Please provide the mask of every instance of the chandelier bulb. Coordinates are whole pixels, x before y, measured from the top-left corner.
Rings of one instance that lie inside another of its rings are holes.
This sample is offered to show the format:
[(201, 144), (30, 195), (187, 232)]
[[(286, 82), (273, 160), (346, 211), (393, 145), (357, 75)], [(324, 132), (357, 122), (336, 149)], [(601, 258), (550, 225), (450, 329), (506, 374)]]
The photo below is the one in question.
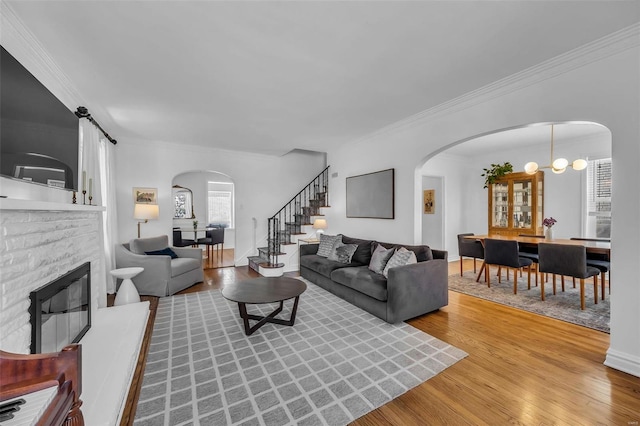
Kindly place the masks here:
[(535, 162), (529, 162), (525, 164), (524, 169), (526, 173), (532, 175), (536, 173), (538, 171), (539, 167), (537, 163)]
[(559, 158), (555, 160), (554, 160), (552, 164), (552, 168), (557, 169), (566, 169), (569, 163), (567, 159), (563, 158)]
[(587, 166), (588, 164), (586, 160), (582, 159), (576, 159), (572, 164), (572, 168), (575, 170), (584, 170)]

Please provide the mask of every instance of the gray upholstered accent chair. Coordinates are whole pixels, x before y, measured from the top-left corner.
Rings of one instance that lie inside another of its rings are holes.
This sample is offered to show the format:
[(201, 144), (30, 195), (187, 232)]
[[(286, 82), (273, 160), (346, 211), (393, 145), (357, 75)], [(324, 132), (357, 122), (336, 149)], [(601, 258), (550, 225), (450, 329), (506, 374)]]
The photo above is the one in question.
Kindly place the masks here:
[[(611, 283), (610, 260), (608, 254), (591, 253), (587, 253), (587, 265), (600, 269), (601, 297), (603, 301), (605, 298), (605, 294), (606, 274), (609, 273), (609, 292), (610, 294)], [(573, 240), (585, 241), (608, 242), (610, 243), (610, 239), (600, 238), (570, 238)]]
[[(162, 297), (174, 294), (192, 285), (203, 281), (204, 277), (202, 262), (202, 250), (198, 248), (191, 248), (169, 247), (168, 239), (167, 235), (157, 237), (134, 239), (127, 244), (115, 244), (116, 268), (143, 267), (144, 271), (132, 279), (140, 295), (146, 295)], [(163, 250), (168, 247), (179, 257), (172, 259), (170, 255), (148, 255), (144, 253)]]
[[(225, 228), (215, 228), (213, 229), (206, 229), (206, 236), (197, 240), (197, 244), (203, 244), (207, 246), (207, 254), (212, 256), (213, 252), (213, 247), (219, 244), (221, 245), (221, 249), (224, 250), (224, 240)], [(223, 252), (219, 251), (220, 255)]]
[[(556, 294), (555, 282), (556, 284), (556, 275), (576, 277), (580, 279), (580, 302), (581, 310), (585, 310), (585, 299), (584, 294), (585, 278), (594, 277), (594, 303), (598, 303), (597, 281), (600, 270), (594, 267), (587, 266), (586, 247), (578, 245), (562, 244), (541, 243), (538, 245), (539, 259), (539, 269), (540, 273), (549, 273), (553, 274), (553, 294)], [(542, 280), (541, 287), (541, 299), (545, 301), (544, 280)], [(564, 290), (564, 280), (563, 282), (563, 292)]]
[(476, 259), (484, 259), (484, 247), (480, 241), (467, 239), (464, 237), (475, 235), (472, 233), (463, 233), (457, 235), (458, 241), (458, 252), (460, 259), (460, 275), (463, 276), (463, 257), (469, 257), (473, 258), (474, 264), (474, 272), (475, 274), (477, 269), (476, 264)]
[(514, 294), (517, 294), (517, 271), (526, 266), (528, 274), (528, 290), (531, 286), (530, 266), (534, 262), (530, 259), (519, 256), (519, 246), (517, 241), (493, 239), (484, 239), (485, 247), (485, 276), (488, 287), (490, 287), (490, 265), (494, 265), (499, 266), (498, 275), (498, 282), (501, 283), (501, 268), (514, 268), (513, 288)]

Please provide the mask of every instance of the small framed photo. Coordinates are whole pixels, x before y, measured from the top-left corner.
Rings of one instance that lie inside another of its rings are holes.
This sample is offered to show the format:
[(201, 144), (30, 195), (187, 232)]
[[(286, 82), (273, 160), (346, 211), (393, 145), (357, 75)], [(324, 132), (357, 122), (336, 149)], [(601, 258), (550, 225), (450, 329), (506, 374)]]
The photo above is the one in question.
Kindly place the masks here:
[(133, 192), (134, 204), (157, 204), (157, 188), (141, 188), (134, 187)]

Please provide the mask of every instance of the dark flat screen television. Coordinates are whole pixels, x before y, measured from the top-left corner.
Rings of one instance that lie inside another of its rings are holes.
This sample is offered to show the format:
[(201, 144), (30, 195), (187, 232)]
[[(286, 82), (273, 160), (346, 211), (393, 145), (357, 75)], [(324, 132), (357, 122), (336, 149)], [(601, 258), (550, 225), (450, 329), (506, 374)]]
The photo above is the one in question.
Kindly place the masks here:
[(0, 174), (11, 178), (68, 190), (78, 190), (79, 137), (78, 118), (74, 114), (8, 52), (1, 45), (0, 70)]

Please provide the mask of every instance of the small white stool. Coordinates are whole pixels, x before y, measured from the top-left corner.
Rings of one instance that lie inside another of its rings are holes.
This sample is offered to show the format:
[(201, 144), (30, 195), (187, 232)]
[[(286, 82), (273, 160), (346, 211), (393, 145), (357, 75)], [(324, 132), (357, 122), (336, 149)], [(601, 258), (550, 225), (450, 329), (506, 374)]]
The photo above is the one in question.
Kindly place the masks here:
[(110, 274), (117, 278), (119, 278), (123, 280), (118, 290), (115, 300), (114, 305), (117, 306), (140, 302), (140, 298), (136, 288), (131, 279), (145, 270), (141, 267), (130, 267), (128, 268), (123, 268), (111, 270)]

